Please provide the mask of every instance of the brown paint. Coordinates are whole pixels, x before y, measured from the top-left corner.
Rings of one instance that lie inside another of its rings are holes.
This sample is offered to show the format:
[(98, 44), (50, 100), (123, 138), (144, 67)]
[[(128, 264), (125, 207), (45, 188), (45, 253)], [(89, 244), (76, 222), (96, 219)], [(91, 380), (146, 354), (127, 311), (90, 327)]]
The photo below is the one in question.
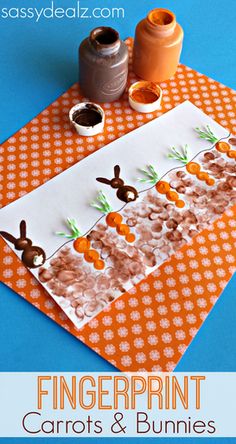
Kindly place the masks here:
[(75, 112), (73, 116), (73, 121), (79, 125), (88, 127), (97, 125), (98, 124), (102, 121), (102, 117), (100, 112), (99, 112), (97, 108), (90, 106), (86, 106), (86, 108), (81, 109)]
[(95, 29), (91, 32), (89, 37), (82, 42), (79, 49), (79, 80), (81, 89), (84, 95), (91, 100), (98, 102), (111, 102), (119, 99), (126, 87), (128, 71), (128, 50), (126, 44), (120, 40), (118, 32), (112, 28), (106, 27), (100, 27)]
[(156, 82), (164, 81), (170, 78), (175, 74), (178, 65), (182, 47), (183, 35), (183, 31), (181, 27), (176, 21), (175, 15), (171, 11), (163, 9), (155, 9), (148, 14), (147, 18), (143, 19), (137, 26), (136, 29), (133, 53), (133, 67), (135, 74), (145, 80)]

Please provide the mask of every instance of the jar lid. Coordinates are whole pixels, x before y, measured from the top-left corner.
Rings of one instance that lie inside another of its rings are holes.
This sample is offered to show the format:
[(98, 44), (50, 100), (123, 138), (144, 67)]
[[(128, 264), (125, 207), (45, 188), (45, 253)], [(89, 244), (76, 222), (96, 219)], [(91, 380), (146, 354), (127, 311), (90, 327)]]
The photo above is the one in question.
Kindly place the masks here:
[(90, 102), (82, 102), (72, 107), (69, 113), (69, 118), (71, 123), (79, 135), (89, 137), (98, 134), (102, 132), (104, 128), (105, 118), (105, 114), (103, 109), (98, 105), (94, 103)]
[(147, 81), (139, 81), (131, 85), (129, 89), (129, 103), (132, 108), (137, 111), (141, 113), (148, 113), (157, 110), (160, 106), (162, 98), (162, 90), (159, 85), (155, 83)]

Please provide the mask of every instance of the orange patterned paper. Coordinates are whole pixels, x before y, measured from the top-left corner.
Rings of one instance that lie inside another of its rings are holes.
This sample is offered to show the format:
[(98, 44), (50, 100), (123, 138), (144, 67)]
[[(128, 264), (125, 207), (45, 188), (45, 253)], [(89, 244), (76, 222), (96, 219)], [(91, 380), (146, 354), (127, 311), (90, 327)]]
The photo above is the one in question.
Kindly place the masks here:
[[(187, 245), (167, 262), (133, 289), (130, 293), (126, 293), (78, 332), (65, 315), (5, 243), (1, 238), (1, 248), (4, 253), (0, 272), (1, 280), (120, 369), (137, 370), (172, 370), (197, 331), (234, 271), (236, 265), (235, 248), (235, 219), (236, 207), (220, 218), (211, 229), (194, 238), (191, 245)], [(40, 185), (62, 171), (104, 145), (152, 119), (161, 115), (185, 100), (189, 100), (232, 132), (236, 132), (235, 105), (236, 93), (228, 88), (180, 64), (176, 76), (169, 81), (161, 84), (163, 91), (163, 103), (160, 111), (146, 115), (137, 113), (128, 107), (127, 95), (118, 102), (104, 105), (106, 113), (106, 131), (101, 135), (85, 138), (77, 136), (72, 130), (68, 122), (68, 110), (81, 99), (77, 83), (73, 86), (55, 102), (1, 146), (0, 166), (1, 170), (1, 206), (4, 206)], [(136, 80), (131, 72), (130, 77), (131, 83)], [(132, 40), (128, 40), (129, 48)]]

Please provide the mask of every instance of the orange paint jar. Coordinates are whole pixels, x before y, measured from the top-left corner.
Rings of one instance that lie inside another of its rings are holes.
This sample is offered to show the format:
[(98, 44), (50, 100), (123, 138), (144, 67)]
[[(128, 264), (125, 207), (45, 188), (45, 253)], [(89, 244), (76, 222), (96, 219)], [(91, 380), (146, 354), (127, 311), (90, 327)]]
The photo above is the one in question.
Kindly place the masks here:
[(155, 9), (150, 12), (146, 18), (139, 22), (136, 28), (133, 53), (133, 69), (136, 75), (145, 80), (156, 82), (161, 82), (167, 80), (173, 76), (177, 69), (181, 53), (183, 38), (183, 31), (181, 27), (176, 21), (175, 15), (171, 11), (164, 9)]

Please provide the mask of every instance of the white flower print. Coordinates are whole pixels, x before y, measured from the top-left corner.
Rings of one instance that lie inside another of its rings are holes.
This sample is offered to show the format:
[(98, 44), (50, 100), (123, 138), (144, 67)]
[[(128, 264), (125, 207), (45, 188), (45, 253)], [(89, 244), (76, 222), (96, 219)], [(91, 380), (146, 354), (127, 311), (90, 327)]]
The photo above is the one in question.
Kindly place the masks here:
[(163, 302), (165, 299), (165, 297), (163, 293), (157, 293), (155, 296), (155, 300), (158, 302)]
[(168, 275), (173, 274), (174, 270), (172, 266), (169, 265), (164, 268), (164, 272)]
[(183, 263), (178, 263), (177, 266), (178, 271), (182, 272), (186, 271), (186, 267), (187, 268), (185, 264)]
[(223, 249), (226, 251), (230, 251), (232, 248), (230, 244), (228, 243), (224, 243), (223, 245)]
[(186, 317), (187, 322), (191, 324), (197, 323), (196, 322), (196, 316), (193, 314), (188, 314)]
[(204, 298), (201, 298), (197, 299), (197, 305), (201, 308), (203, 308), (207, 306), (207, 302)]
[(154, 280), (153, 286), (154, 288), (158, 290), (158, 289), (162, 289), (163, 288), (163, 284), (162, 281), (158, 280), (156, 280), (155, 282)]
[(159, 277), (161, 273), (159, 268), (158, 268), (155, 270), (154, 271), (152, 274), (154, 277)]
[(144, 311), (144, 316), (147, 318), (152, 318), (154, 314), (154, 311), (150, 308), (146, 308)]
[(208, 248), (205, 247), (201, 247), (200, 246), (199, 251), (202, 255), (207, 255), (208, 253)]
[(142, 327), (138, 324), (134, 324), (131, 328), (133, 334), (141, 334), (142, 330)]
[(177, 290), (172, 290), (168, 292), (170, 299), (177, 299), (179, 296), (179, 294)]
[(204, 277), (209, 280), (212, 279), (213, 279), (214, 275), (210, 270), (208, 270), (204, 272)]
[(128, 329), (126, 327), (122, 327), (118, 329), (118, 335), (121, 337), (126, 337), (128, 334)]
[(179, 326), (178, 327), (183, 325), (183, 319), (181, 317), (177, 316), (178, 317), (174, 317), (173, 319), (173, 323), (175, 326)]
[(141, 338), (136, 338), (134, 341), (134, 346), (137, 348), (143, 348), (144, 344), (144, 340)]
[(141, 352), (140, 352), (136, 354), (136, 362), (140, 363), (144, 363), (146, 360), (147, 359), (145, 353)]
[(234, 263), (235, 259), (233, 255), (228, 255), (230, 254), (226, 255), (226, 257), (225, 258), (228, 263)]
[(191, 296), (192, 292), (190, 288), (188, 287), (186, 287), (182, 289), (182, 292), (183, 296), (187, 297)]
[(134, 321), (135, 321), (139, 320), (141, 316), (139, 312), (137, 311), (132, 311), (130, 315), (131, 319)]
[(40, 291), (37, 289), (33, 289), (35, 290), (31, 290), (30, 295), (31, 298), (34, 299), (38, 299), (40, 296)]
[(123, 352), (128, 352), (130, 348), (130, 346), (129, 342), (125, 341), (124, 341), (120, 343), (119, 346), (120, 350)]
[(92, 332), (89, 336), (89, 339), (91, 343), (98, 343), (100, 339), (100, 338), (99, 334), (94, 332), (93, 334)]
[(184, 340), (186, 336), (185, 332), (183, 331), (185, 330), (177, 330), (175, 334), (176, 338), (179, 340)]
[(102, 320), (102, 323), (106, 326), (110, 326), (112, 323), (113, 322), (111, 317), (109, 316), (104, 316)]
[(208, 267), (211, 265), (211, 261), (207, 258), (203, 258), (201, 262), (203, 266)]
[(135, 298), (131, 298), (130, 297), (129, 302), (130, 307), (134, 307), (138, 306), (138, 300)]
[(119, 300), (115, 302), (115, 307), (117, 310), (121, 310), (125, 308), (125, 304), (124, 301), (120, 300)]
[(140, 290), (143, 292), (147, 292), (151, 289), (150, 288), (149, 284), (145, 283), (144, 283), (140, 285)]
[(114, 336), (114, 334), (112, 330), (105, 330), (103, 334), (104, 338), (104, 339), (108, 340), (112, 340)]
[(126, 315), (123, 313), (119, 313), (116, 317), (117, 322), (120, 323), (124, 323), (126, 320)]
[(189, 281), (189, 277), (186, 275), (180, 275), (179, 277), (179, 281), (183, 284), (187, 284)]
[(121, 359), (121, 364), (125, 367), (130, 367), (132, 363), (132, 358), (130, 356), (126, 355), (124, 356), (122, 356)]
[(182, 252), (180, 251), (176, 252), (175, 255), (176, 259), (180, 260), (183, 259), (184, 256)]
[(197, 261), (195, 260), (191, 260), (189, 263), (190, 268), (195, 269), (197, 269), (199, 266)]
[(162, 319), (160, 321), (160, 326), (163, 328), (168, 328), (170, 325), (170, 321), (166, 318)]
[(217, 235), (213, 233), (211, 233), (208, 235), (209, 241), (210, 239), (213, 243), (213, 241), (217, 241)]
[(193, 327), (189, 329), (189, 333), (191, 337), (195, 337), (198, 331), (197, 328)]
[(195, 250), (191, 249), (188, 249), (186, 252), (188, 257), (195, 257), (196, 255), (196, 254)]
[(223, 262), (222, 258), (220, 256), (216, 256), (214, 259), (214, 263), (217, 265), (221, 265)]
[(148, 343), (151, 345), (156, 345), (158, 343), (158, 339), (156, 335), (149, 335), (148, 338)]
[(184, 354), (187, 348), (188, 347), (184, 344), (180, 344), (178, 347), (178, 349), (179, 353)]
[(176, 285), (176, 280), (173, 278), (168, 278), (166, 281), (166, 285), (169, 287), (175, 287)]
[(162, 342), (166, 343), (170, 343), (172, 341), (172, 337), (171, 334), (167, 333), (163, 333), (161, 337), (162, 338)]
[(171, 310), (174, 312), (179, 312), (181, 309), (181, 307), (179, 303), (175, 303), (171, 304)]
[(195, 281), (201, 281), (202, 278), (200, 273), (196, 272), (195, 271), (192, 275), (192, 279)]
[(160, 353), (156, 350), (152, 350), (149, 354), (151, 360), (154, 361), (158, 361), (160, 358)]
[(216, 292), (217, 288), (217, 286), (213, 283), (209, 283), (208, 285), (207, 283), (207, 288), (209, 292), (213, 293)]
[(162, 305), (160, 306), (159, 306), (157, 310), (160, 315), (166, 315), (168, 310), (167, 311), (167, 307), (163, 305)]
[(217, 276), (222, 277), (224, 277), (226, 273), (224, 269), (220, 268), (219, 267), (216, 271)]
[(166, 369), (168, 372), (172, 372), (174, 369), (176, 365), (177, 364), (172, 361), (168, 362), (166, 365)]
[(142, 303), (145, 305), (150, 305), (152, 302), (152, 298), (149, 296), (143, 296), (142, 299)]
[(228, 239), (229, 237), (228, 233), (223, 231), (220, 233), (221, 240), (222, 239)]
[(204, 244), (206, 241), (205, 237), (203, 236), (197, 236), (196, 239), (199, 244)]
[(194, 287), (194, 292), (198, 295), (200, 295), (204, 293), (204, 288), (200, 285), (198, 285)]
[(169, 347), (165, 347), (164, 350), (164, 356), (168, 358), (170, 358), (174, 356), (174, 352), (173, 348)]
[(153, 371), (151, 372), (162, 372), (162, 367), (159, 365), (154, 365), (151, 370)]
[(189, 311), (193, 310), (194, 306), (193, 302), (189, 300), (187, 301), (185, 301), (184, 304), (184, 308)]
[(211, 246), (211, 249), (213, 253), (218, 253), (220, 251), (220, 247), (217, 245), (215, 244)]

